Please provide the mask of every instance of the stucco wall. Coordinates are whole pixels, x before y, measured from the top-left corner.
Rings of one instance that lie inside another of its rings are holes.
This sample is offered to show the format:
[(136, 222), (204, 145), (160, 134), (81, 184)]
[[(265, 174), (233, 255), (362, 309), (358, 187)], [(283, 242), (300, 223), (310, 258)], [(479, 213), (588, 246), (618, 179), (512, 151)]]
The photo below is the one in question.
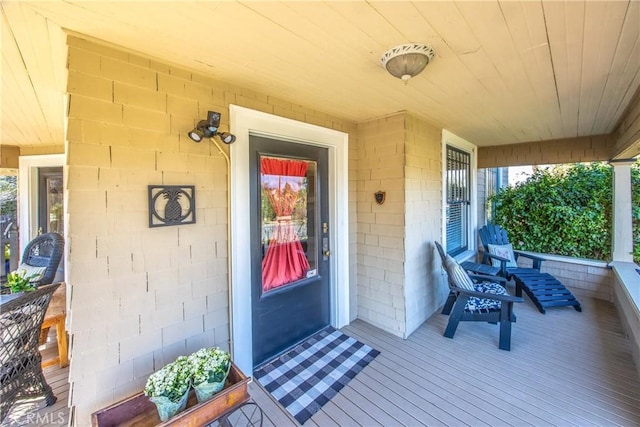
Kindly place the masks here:
[[(75, 37), (69, 37), (68, 80), (69, 104), (66, 141), (66, 180), (68, 269), (67, 278), (71, 293), (70, 327), (71, 341), (70, 395), (76, 425), (88, 425), (93, 411), (142, 389), (149, 374), (179, 356), (211, 344), (229, 349), (229, 301), (227, 271), (227, 167), (223, 157), (211, 142), (194, 143), (185, 134), (211, 109), (222, 113), (222, 130), (228, 130), (229, 119), (228, 104), (234, 104), (347, 132), (352, 142), (356, 140), (356, 125), (297, 105), (226, 84), (156, 60)], [(196, 185), (197, 224), (150, 229), (148, 225), (147, 187), (150, 183)], [(351, 273), (355, 285), (355, 242), (352, 242)], [(350, 219), (355, 220), (355, 200), (349, 209)], [(355, 177), (349, 180), (351, 193), (355, 191)]]
[(448, 288), (440, 271), (440, 264), (436, 262), (434, 240), (441, 241), (442, 237), (442, 139), (440, 129), (412, 116), (406, 116), (405, 181), (405, 268), (404, 266), (406, 325), (405, 337), (409, 335), (441, 306), (448, 293)]

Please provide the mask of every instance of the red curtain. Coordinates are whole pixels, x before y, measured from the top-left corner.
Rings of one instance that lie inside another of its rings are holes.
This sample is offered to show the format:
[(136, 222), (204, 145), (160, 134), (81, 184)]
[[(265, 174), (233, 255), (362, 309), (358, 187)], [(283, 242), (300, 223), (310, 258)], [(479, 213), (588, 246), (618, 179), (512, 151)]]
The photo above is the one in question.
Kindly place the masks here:
[(261, 175), (277, 175), (278, 184), (269, 187), (268, 183), (263, 183), (263, 188), (276, 214), (277, 222), (270, 237), (266, 254), (262, 262), (262, 281), (263, 291), (267, 291), (287, 284), (305, 277), (309, 268), (309, 264), (304, 253), (303, 248), (292, 221), (292, 214), (298, 198), (299, 189), (294, 189), (286, 177), (306, 177), (307, 163), (302, 161), (266, 158), (261, 158)]

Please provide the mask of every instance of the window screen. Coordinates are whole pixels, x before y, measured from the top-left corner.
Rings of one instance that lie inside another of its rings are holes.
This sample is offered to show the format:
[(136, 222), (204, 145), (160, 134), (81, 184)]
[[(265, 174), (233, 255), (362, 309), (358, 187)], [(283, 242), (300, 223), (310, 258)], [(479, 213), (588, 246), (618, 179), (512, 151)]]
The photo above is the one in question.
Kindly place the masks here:
[(453, 256), (468, 249), (468, 235), (470, 200), (470, 154), (455, 148), (447, 146), (446, 185), (447, 198), (446, 213), (446, 230), (447, 252)]

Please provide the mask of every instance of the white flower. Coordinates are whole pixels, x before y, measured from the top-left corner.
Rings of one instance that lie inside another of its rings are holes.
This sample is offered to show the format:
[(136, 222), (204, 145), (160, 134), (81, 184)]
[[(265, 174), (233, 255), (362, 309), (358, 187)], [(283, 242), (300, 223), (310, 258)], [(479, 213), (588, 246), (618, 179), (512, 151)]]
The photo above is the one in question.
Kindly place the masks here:
[(229, 369), (230, 361), (230, 354), (218, 348), (203, 348), (192, 354), (188, 358), (192, 376), (192, 383), (195, 385), (205, 382), (220, 382), (224, 380)]
[(147, 381), (144, 392), (148, 397), (156, 397), (165, 396), (174, 402), (178, 402), (189, 388), (192, 378), (188, 357), (181, 356), (172, 363), (166, 365), (161, 369), (150, 376)]

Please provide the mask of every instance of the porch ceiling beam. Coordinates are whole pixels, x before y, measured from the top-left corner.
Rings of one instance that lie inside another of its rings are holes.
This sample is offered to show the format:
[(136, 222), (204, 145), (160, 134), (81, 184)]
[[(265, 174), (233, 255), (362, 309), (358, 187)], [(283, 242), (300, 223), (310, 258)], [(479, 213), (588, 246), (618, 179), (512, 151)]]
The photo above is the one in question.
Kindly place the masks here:
[(528, 142), (522, 143), (478, 148), (478, 167), (483, 168), (517, 166), (599, 161), (610, 161), (613, 144), (611, 135), (596, 135), (581, 137)]
[(640, 89), (635, 94), (618, 124), (612, 134), (614, 142), (611, 159), (621, 159), (632, 158), (640, 155)]
[(0, 168), (18, 169), (18, 160), (20, 153), (20, 148), (17, 146), (12, 146), (8, 145), (0, 144)]

